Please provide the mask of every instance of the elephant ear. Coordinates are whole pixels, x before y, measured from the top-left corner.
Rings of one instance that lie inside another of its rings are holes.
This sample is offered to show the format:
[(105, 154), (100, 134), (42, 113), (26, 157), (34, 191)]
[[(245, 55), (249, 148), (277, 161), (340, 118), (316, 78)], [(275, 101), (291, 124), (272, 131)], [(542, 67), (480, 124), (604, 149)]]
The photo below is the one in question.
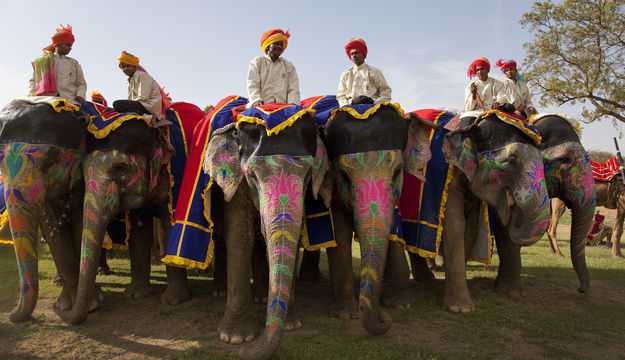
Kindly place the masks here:
[(472, 141), (469, 137), (465, 138), (461, 132), (452, 132), (447, 135), (444, 141), (443, 150), (448, 163), (455, 166), (463, 172), (470, 182), (472, 182), (475, 176), (478, 164), (478, 157)]
[(429, 125), (426, 121), (419, 118), (415, 115), (411, 114), (409, 121), (407, 139), (406, 145), (403, 152), (404, 164), (404, 170), (408, 173), (424, 181), (423, 171), (431, 157), (431, 153), (429, 137), (430, 131), (433, 131), (433, 125)]
[(212, 135), (206, 150), (204, 166), (204, 172), (208, 174), (213, 181), (223, 190), (225, 201), (230, 201), (236, 192), (243, 178), (243, 173), (241, 167), (238, 142), (235, 136), (236, 132), (234, 124), (216, 131)]
[(320, 137), (317, 137), (317, 147), (312, 168), (312, 190), (314, 198), (317, 199), (320, 194), (325, 204), (329, 209), (331, 202), (333, 181), (329, 171), (329, 162), (326, 147)]

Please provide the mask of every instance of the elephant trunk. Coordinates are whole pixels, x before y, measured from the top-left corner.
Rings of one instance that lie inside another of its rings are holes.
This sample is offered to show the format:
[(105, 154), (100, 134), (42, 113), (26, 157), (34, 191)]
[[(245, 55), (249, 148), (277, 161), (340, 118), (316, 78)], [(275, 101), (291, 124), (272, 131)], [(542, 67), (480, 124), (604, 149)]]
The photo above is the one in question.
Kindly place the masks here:
[(589, 231), (592, 225), (594, 212), (594, 206), (582, 208), (578, 207), (572, 209), (572, 218), (570, 242), (571, 261), (580, 283), (579, 292), (584, 294), (588, 291), (590, 284), (590, 279), (585, 256), (586, 239)]
[(260, 205), (261, 224), (266, 241), (270, 275), (265, 328), (263, 334), (251, 344), (242, 348), (239, 356), (244, 359), (269, 359), (278, 348), (285, 328), (289, 305), (292, 300), (294, 275), (299, 241), (302, 225), (304, 201), (303, 195), (305, 190), (304, 179), (310, 167), (293, 160), (287, 161), (278, 156), (272, 156), (270, 160), (259, 158), (254, 167), (255, 174), (259, 180), (257, 185)]
[(391, 187), (390, 182), (377, 178), (363, 178), (356, 181), (355, 186), (356, 192), (354, 200), (354, 212), (355, 230), (360, 242), (361, 252), (361, 268), (359, 306), (361, 320), (365, 329), (372, 335), (381, 335), (386, 333), (392, 325), (392, 320), (389, 315), (380, 308), (380, 300), (384, 271), (388, 250), (393, 208)]
[(86, 159), (84, 167), (85, 171), (85, 195), (83, 205), (83, 223), (80, 268), (79, 278), (75, 302), (71, 310), (59, 314), (64, 321), (71, 324), (79, 324), (85, 321), (91, 307), (97, 300), (95, 282), (101, 249), (107, 226), (112, 217), (119, 209), (119, 189), (116, 183), (109, 178), (106, 174), (105, 168), (94, 169)]

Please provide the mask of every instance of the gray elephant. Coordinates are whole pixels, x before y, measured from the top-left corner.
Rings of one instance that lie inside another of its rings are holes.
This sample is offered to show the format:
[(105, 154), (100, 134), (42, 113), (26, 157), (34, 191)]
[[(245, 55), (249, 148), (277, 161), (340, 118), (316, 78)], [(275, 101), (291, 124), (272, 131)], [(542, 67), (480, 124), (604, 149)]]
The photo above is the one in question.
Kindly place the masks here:
[(3, 177), (9, 221), (17, 259), (20, 288), (18, 304), (8, 318), (14, 322), (29, 320), (36, 305), (38, 296), (38, 261), (37, 250), (40, 230), (48, 243), (58, 271), (65, 279), (61, 293), (55, 304), (55, 308), (64, 309), (71, 307), (77, 284), (79, 251), (79, 226), (72, 227), (72, 219), (79, 220), (82, 199), (81, 174), (80, 166), (84, 153), (85, 123), (77, 107), (60, 98), (48, 102), (33, 103), (29, 101), (14, 100), (0, 112), (1, 131), (0, 136), (0, 164)]
[[(592, 224), (596, 203), (595, 192), (589, 158), (580, 141), (578, 134), (570, 122), (560, 116), (550, 115), (539, 118), (532, 123), (543, 139), (538, 147), (542, 153), (545, 175), (549, 196), (553, 198), (560, 198), (572, 211), (572, 220), (570, 240), (571, 256), (572, 263), (580, 283), (579, 292), (584, 293), (589, 290), (590, 281), (585, 256), (586, 237)], [(519, 295), (521, 290), (520, 278), (521, 260), (519, 247), (511, 246), (501, 249), (499, 238), (497, 237), (500, 256), (500, 266), (496, 286), (515, 297)], [(500, 238), (506, 238), (504, 233)]]
[(294, 273), (304, 212), (304, 196), (310, 184), (315, 197), (319, 193), (327, 168), (327, 155), (312, 116), (304, 111), (297, 120), (289, 123), (276, 133), (260, 124), (241, 121), (227, 125), (213, 132), (206, 151), (204, 170), (221, 189), (224, 197), (225, 238), (227, 257), (227, 301), (225, 314), (219, 325), (219, 336), (222, 341), (235, 344), (254, 340), (257, 330), (251, 309), (252, 293), (249, 281), (251, 270), (254, 235), (254, 217), (260, 212), (261, 231), (266, 239), (269, 264), (269, 286), (266, 321), (264, 331), (258, 339), (242, 348), (240, 354), (242, 358), (257, 359), (267, 359), (277, 350), (284, 330), (302, 325), (293, 316), (292, 310)]
[(151, 127), (141, 120), (134, 120), (125, 122), (103, 139), (88, 136), (87, 154), (82, 164), (85, 184), (85, 194), (83, 203), (82, 246), (80, 261), (80, 272), (76, 300), (70, 310), (57, 312), (64, 321), (75, 325), (86, 320), (89, 310), (89, 304), (95, 302), (95, 281), (104, 234), (109, 223), (118, 214), (128, 211), (131, 224), (131, 239), (129, 246), (131, 261), (131, 286), (125, 291), (133, 298), (140, 298), (148, 295), (152, 292), (149, 284), (150, 268), (150, 252), (153, 239), (153, 217), (159, 218), (161, 224), (170, 224), (170, 218), (168, 205), (169, 183), (170, 179), (166, 167), (169, 161), (169, 152), (158, 130)]
[[(351, 255), (351, 242), (354, 231), (360, 242), (362, 265), (360, 270), (359, 313), (364, 328), (371, 334), (378, 335), (386, 333), (391, 327), (392, 321), (389, 315), (380, 308), (383, 279), (395, 276), (399, 270), (393, 269), (385, 274), (385, 268), (389, 253), (405, 259), (400, 245), (391, 243), (390, 239), (394, 208), (401, 190), (404, 170), (418, 177), (430, 157), (430, 151), (426, 125), (417, 117), (403, 118), (403, 112), (394, 104), (377, 104), (372, 107), (371, 115), (365, 120), (355, 117), (352, 110), (344, 108), (338, 109), (325, 126), (325, 139), (332, 164), (332, 178), (335, 183), (332, 200), (332, 211), (335, 227), (335, 236), (338, 246), (327, 250), (334, 295), (339, 314), (353, 313), (355, 294)], [(401, 265), (402, 261), (391, 259), (389, 263)], [(404, 276), (408, 278), (407, 266)]]
[[(448, 185), (447, 201), (444, 222), (443, 243), (446, 275), (444, 304), (452, 312), (472, 312), (475, 308), (469, 292), (466, 279), (466, 260), (479, 234), (480, 222), (488, 218), (494, 220), (499, 255), (501, 260), (497, 283), (507, 287), (506, 281), (513, 281), (516, 274), (512, 274), (509, 254), (521, 246), (530, 245), (538, 241), (547, 228), (549, 213), (549, 200), (544, 175), (542, 155), (536, 145), (538, 141), (537, 134), (518, 122), (499, 119), (497, 114), (491, 112), (482, 116), (462, 118), (459, 128), (447, 134), (444, 149), (453, 176)], [(482, 200), (493, 209), (493, 216), (485, 216)]]

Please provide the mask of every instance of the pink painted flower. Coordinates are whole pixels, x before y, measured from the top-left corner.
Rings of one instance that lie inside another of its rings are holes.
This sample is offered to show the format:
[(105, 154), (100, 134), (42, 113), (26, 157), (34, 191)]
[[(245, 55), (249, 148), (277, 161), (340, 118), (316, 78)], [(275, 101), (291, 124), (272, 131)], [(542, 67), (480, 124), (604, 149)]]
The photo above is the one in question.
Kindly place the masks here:
[(281, 174), (268, 177), (267, 182), (267, 187), (268, 189), (265, 194), (267, 202), (265, 203), (272, 209), (283, 209), (290, 208), (294, 211), (299, 209), (302, 201), (301, 182), (296, 175), (287, 175), (281, 172)]
[(380, 216), (385, 218), (389, 215), (391, 207), (391, 189), (386, 185), (383, 179), (362, 178), (355, 181), (357, 210), (360, 216), (365, 217), (369, 216), (374, 217)]

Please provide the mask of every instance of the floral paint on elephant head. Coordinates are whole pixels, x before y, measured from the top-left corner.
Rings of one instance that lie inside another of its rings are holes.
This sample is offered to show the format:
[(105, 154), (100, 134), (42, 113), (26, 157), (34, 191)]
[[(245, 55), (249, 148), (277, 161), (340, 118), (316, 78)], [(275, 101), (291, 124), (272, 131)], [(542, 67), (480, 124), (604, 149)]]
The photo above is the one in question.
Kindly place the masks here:
[(305, 186), (312, 170), (314, 160), (312, 156), (270, 155), (272, 156), (252, 156), (244, 168), (249, 183), (256, 184), (251, 189), (258, 192), (262, 227), (266, 239), (270, 266), (270, 285), (267, 309), (266, 329), (270, 333), (274, 333), (283, 328), (291, 293), (296, 256), (302, 224)]
[(545, 175), (550, 194), (553, 196), (563, 196), (573, 203), (572, 205), (584, 208), (592, 207), (595, 202), (595, 196), (593, 188), (594, 181), (592, 177), (592, 173), (589, 156), (580, 144), (576, 142), (567, 142), (543, 150), (543, 159), (545, 166)]
[(344, 182), (351, 184), (350, 194), (349, 198), (353, 199), (353, 204), (347, 204), (353, 206), (355, 227), (361, 246), (362, 259), (360, 289), (360, 304), (370, 309), (378, 302), (379, 292), (383, 271), (386, 249), (388, 244), (392, 220), (392, 210), (398, 199), (399, 192), (395, 187), (401, 187), (401, 182), (396, 180), (398, 173), (401, 178), (402, 152), (398, 150), (390, 151), (372, 151), (364, 153), (348, 154), (339, 156), (336, 165), (341, 172), (345, 174)]

